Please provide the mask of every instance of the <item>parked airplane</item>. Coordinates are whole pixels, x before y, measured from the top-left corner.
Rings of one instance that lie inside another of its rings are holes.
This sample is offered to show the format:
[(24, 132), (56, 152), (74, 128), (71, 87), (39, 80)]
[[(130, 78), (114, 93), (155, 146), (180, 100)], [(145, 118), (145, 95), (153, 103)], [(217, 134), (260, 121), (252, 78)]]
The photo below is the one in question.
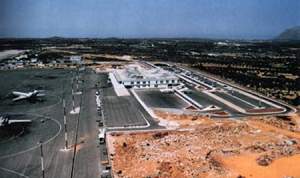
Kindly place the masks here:
[(27, 93), (14, 91), (11, 93), (15, 96), (18, 96), (16, 97), (11, 101), (17, 101), (25, 99), (31, 99), (43, 96), (44, 96), (46, 95), (40, 92), (42, 91), (38, 90), (34, 90), (33, 92), (29, 92)]
[(9, 126), (7, 125), (19, 123), (28, 124), (32, 122), (31, 120), (14, 120), (7, 118), (9, 117), (0, 116), (0, 127)]

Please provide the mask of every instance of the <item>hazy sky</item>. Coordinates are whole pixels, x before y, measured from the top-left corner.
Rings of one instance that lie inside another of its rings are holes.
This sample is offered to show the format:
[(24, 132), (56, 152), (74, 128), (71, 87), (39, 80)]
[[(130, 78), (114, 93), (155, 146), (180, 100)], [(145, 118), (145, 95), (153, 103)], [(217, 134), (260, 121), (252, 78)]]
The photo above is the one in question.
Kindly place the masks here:
[(190, 37), (223, 38), (272, 38), (285, 29), (294, 26), (300, 26), (300, 0), (0, 0), (0, 37), (47, 37), (52, 36), (75, 37), (122, 37), (126, 38), (139, 37)]

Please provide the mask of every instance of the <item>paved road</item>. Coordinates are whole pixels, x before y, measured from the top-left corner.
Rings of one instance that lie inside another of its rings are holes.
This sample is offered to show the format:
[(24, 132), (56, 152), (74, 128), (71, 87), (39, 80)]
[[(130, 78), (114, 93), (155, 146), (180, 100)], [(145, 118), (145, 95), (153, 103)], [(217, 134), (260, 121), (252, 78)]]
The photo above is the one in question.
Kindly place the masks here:
[(95, 94), (96, 90), (94, 87), (95, 82), (99, 75), (91, 73), (86, 75), (85, 76), (85, 87), (83, 90), (83, 94), (82, 98), (83, 98), (79, 123), (78, 138), (78, 143), (79, 143), (76, 155), (74, 178), (91, 177), (91, 178), (98, 177), (102, 168), (100, 162), (100, 151), (98, 147), (99, 146), (97, 138), (99, 128), (96, 121), (99, 118), (97, 114), (96, 107)]

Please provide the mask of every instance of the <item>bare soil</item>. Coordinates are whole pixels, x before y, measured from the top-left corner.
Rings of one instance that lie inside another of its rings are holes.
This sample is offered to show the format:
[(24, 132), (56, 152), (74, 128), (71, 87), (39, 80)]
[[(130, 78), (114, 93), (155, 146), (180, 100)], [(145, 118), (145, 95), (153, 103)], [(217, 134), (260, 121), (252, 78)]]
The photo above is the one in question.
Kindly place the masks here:
[(281, 178), (290, 176), (295, 178), (300, 176), (300, 133), (298, 130), (299, 118), (298, 114), (285, 118), (279, 118), (274, 116), (251, 118), (246, 119), (242, 121), (238, 120), (225, 119), (219, 120), (212, 120), (208, 118), (185, 115), (178, 115), (160, 112), (158, 114), (166, 120), (180, 122), (180, 127), (174, 130), (163, 131), (131, 132), (115, 132), (107, 135), (108, 145), (109, 151), (114, 177), (151, 177), (155, 178), (162, 177), (234, 177)]

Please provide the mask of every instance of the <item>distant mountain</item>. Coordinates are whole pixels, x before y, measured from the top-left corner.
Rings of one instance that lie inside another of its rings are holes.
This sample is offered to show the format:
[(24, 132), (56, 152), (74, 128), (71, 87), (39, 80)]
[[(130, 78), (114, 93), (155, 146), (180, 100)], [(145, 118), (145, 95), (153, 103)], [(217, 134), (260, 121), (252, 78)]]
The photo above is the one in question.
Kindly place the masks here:
[(283, 32), (277, 37), (274, 39), (279, 40), (286, 40), (291, 41), (289, 40), (296, 41), (300, 41), (300, 26), (295, 26), (297, 27), (293, 27), (288, 29)]

